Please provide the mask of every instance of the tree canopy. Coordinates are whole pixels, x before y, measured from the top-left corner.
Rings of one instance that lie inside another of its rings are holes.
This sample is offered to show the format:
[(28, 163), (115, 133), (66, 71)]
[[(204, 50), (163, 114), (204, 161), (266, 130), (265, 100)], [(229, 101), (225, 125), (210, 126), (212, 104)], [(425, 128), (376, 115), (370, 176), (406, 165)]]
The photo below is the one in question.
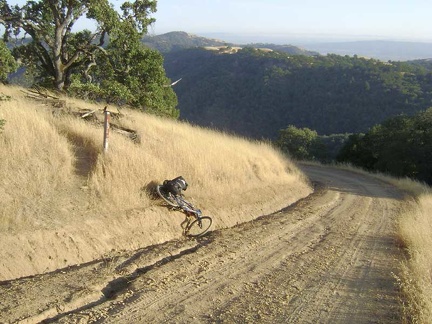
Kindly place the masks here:
[(14, 72), (17, 68), (18, 66), (14, 58), (4, 42), (0, 40), (0, 82), (6, 82), (9, 73)]
[[(108, 35), (114, 39), (127, 30), (139, 33), (146, 32), (148, 24), (155, 20), (149, 17), (150, 13), (156, 11), (156, 1), (138, 0), (132, 3), (126, 2), (121, 6), (122, 14), (119, 14), (107, 0), (61, 0), (28, 1), (23, 6), (15, 5), (9, 5), (6, 0), (0, 0), (0, 22), (5, 28), (4, 38), (7, 42), (12, 35), (17, 36), (23, 32), (31, 37), (31, 42), (19, 47), (20, 58), (26, 60), (29, 64), (43, 73), (45, 77), (50, 77), (58, 91), (70, 85), (70, 78), (74, 68), (90, 64), (96, 51), (101, 50)], [(84, 17), (97, 23), (94, 33), (87, 30), (73, 34), (73, 27), (79, 19)]]
[[(163, 58), (156, 52), (146, 48), (141, 43), (142, 35), (146, 33), (149, 25), (155, 21), (150, 15), (156, 11), (157, 1), (145, 0), (125, 1), (117, 11), (108, 0), (58, 0), (28, 1), (22, 6), (9, 4), (7, 0), (0, 0), (0, 22), (5, 28), (4, 40), (8, 40), (23, 33), (32, 39), (14, 48), (14, 54), (37, 78), (37, 83), (62, 91), (74, 90), (71, 93), (91, 92), (93, 96), (110, 101), (122, 102), (150, 111), (157, 111), (161, 109), (160, 114), (177, 117), (179, 112), (175, 109), (177, 100), (172, 88), (165, 86), (169, 81), (163, 68)], [(86, 19), (92, 21), (96, 26), (94, 31), (87, 30), (73, 31), (78, 19)]]
[(432, 184), (432, 167), (430, 163), (432, 160), (432, 107), (413, 116), (399, 116), (391, 118), (382, 123), (371, 128), (370, 131), (363, 135), (353, 135), (349, 140), (341, 151), (338, 157), (338, 161), (343, 162), (348, 162), (371, 171), (378, 171), (400, 177), (408, 177)]
[(286, 129), (279, 130), (279, 136), (275, 143), (281, 150), (287, 153), (294, 158), (301, 160), (315, 160), (320, 158), (325, 155), (325, 150), (324, 145), (318, 136), (317, 132), (308, 128), (298, 128), (290, 124)]
[(305, 127), (316, 131), (321, 135), (363, 133), (374, 125), (399, 114), (412, 115), (431, 106), (432, 97), (432, 72), (425, 67), (404, 62), (385, 62), (353, 56), (326, 55), (313, 57), (298, 55), (289, 55), (278, 51), (268, 52), (251, 48), (245, 48), (233, 54), (223, 54), (202, 49), (192, 49), (165, 54), (165, 64), (168, 77), (175, 79), (182, 77), (182, 81), (176, 88), (181, 113), (180, 118), (203, 126), (208, 126), (236, 133), (246, 137), (276, 139), (279, 130), (291, 125), (301, 128)]

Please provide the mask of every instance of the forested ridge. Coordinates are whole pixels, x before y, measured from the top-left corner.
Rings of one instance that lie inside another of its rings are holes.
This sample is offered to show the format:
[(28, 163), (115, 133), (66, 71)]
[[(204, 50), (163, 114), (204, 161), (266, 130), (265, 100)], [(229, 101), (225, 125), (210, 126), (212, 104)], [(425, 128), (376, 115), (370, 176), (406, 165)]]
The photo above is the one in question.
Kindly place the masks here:
[(164, 53), (181, 50), (188, 48), (210, 46), (216, 46), (231, 45), (221, 40), (211, 39), (194, 35), (179, 31), (174, 31), (176, 32), (171, 32), (160, 35), (145, 35), (142, 40), (143, 44), (149, 47), (157, 50), (162, 53)]
[(306, 50), (293, 45), (281, 45), (269, 43), (255, 43), (246, 45), (230, 43), (223, 40), (208, 38), (180, 31), (174, 31), (158, 35), (145, 35), (142, 40), (143, 44), (149, 47), (157, 50), (162, 53), (167, 53), (191, 48), (204, 47), (219, 47), (223, 46), (232, 47), (244, 47), (263, 48), (270, 49), (297, 55), (305, 55), (310, 56), (319, 54), (318, 52)]
[(174, 80), (183, 78), (174, 88), (179, 102), (180, 118), (200, 125), (212, 127), (254, 138), (263, 138), (276, 139), (279, 130), (291, 125), (313, 129), (321, 135), (344, 133), (360, 133), (389, 118), (401, 114), (410, 116), (431, 106), (432, 94), (432, 74), (428, 64), (400, 62), (384, 62), (373, 59), (337, 55), (315, 56), (291, 55), (276, 51), (269, 52), (250, 48), (244, 48), (234, 54), (223, 54), (198, 48), (194, 48), (164, 54), (164, 65), (168, 77)]
[(183, 78), (174, 88), (179, 102), (180, 118), (201, 125), (215, 128), (257, 139), (270, 139), (282, 150), (294, 158), (327, 162), (335, 160), (352, 164), (370, 171), (377, 171), (432, 183), (431, 153), (432, 105), (432, 64), (430, 60), (420, 60), (408, 62), (387, 62), (355, 56), (323, 55), (314, 56), (292, 55), (276, 51), (266, 51), (253, 48), (244, 48), (232, 54), (195, 48), (166, 54), (164, 64), (168, 76), (174, 79)]

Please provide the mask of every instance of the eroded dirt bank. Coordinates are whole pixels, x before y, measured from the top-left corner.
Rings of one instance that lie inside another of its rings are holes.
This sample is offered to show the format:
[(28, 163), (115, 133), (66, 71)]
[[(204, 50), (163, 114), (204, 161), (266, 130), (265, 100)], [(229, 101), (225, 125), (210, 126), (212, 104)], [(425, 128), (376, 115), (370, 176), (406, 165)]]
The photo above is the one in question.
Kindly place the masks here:
[(370, 177), (322, 167), (305, 167), (304, 171), (314, 180), (321, 184), (315, 194), (284, 210), (232, 228), (216, 231), (198, 240), (181, 239), (143, 249), (119, 252), (105, 259), (43, 275), (12, 281), (3, 282), (0, 286), (0, 313), (2, 322), (89, 323), (93, 322), (124, 323), (174, 322), (179, 323), (247, 322), (270, 323), (282, 322), (293, 323), (401, 323), (398, 287), (396, 283), (400, 253), (395, 235), (395, 218), (404, 204), (403, 197), (396, 189)]
[[(0, 281), (10, 280), (22, 277), (40, 274), (102, 258), (108, 258), (112, 255), (112, 251), (129, 251), (166, 242), (170, 240), (182, 238), (181, 223), (185, 220), (182, 213), (169, 211), (160, 200), (155, 200), (153, 205), (147, 208), (137, 208), (119, 212), (115, 215), (102, 214), (94, 210), (88, 211), (78, 200), (71, 204), (76, 211), (69, 216), (68, 223), (59, 222), (45, 228), (30, 229), (0, 234)], [(207, 208), (199, 204), (197, 205), (214, 218), (213, 229), (232, 227), (239, 223), (250, 221), (264, 214), (272, 212), (308, 195), (312, 191), (309, 184), (293, 179), (293, 182), (281, 187), (270, 187), (245, 193), (244, 203), (236, 206), (225, 205), (218, 208)], [(282, 194), (274, 197), (279, 190)]]

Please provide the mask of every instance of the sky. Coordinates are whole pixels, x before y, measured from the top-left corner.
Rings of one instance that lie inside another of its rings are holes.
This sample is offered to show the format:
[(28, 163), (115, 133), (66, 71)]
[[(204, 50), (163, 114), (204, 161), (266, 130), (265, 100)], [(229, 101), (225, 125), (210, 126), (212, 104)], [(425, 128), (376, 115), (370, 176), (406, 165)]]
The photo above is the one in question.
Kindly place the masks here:
[[(290, 0), (157, 0), (157, 11), (153, 16), (157, 22), (148, 30), (152, 34), (161, 34), (172, 31), (183, 31), (201, 36), (208, 36), (214, 34), (234, 34), (261, 37), (312, 40), (355, 40), (378, 39), (421, 41), (432, 42), (432, 0)], [(122, 0), (114, 0), (118, 3)]]
[[(378, 40), (395, 40), (432, 42), (432, 0), (157, 0), (157, 12), (152, 15), (157, 20), (149, 29), (149, 34), (161, 34), (173, 31), (182, 31), (204, 37), (222, 36), (224, 41), (233, 42), (265, 42), (284, 43), (288, 41), (293, 44), (321, 41)], [(116, 8), (127, 0), (109, 0)], [(11, 4), (24, 4), (27, 0), (7, 0)]]

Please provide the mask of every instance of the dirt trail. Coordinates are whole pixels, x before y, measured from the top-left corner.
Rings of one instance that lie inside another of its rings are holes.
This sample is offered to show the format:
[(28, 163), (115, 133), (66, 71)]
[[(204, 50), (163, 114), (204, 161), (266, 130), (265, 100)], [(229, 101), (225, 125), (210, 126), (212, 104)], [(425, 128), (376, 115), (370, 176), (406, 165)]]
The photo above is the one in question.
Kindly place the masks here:
[(314, 181), (319, 182), (316, 193), (286, 209), (230, 229), (216, 231), (198, 240), (178, 240), (136, 251), (127, 251), (87, 264), (39, 276), (0, 283), (0, 322), (45, 323), (87, 323), (95, 322), (118, 323), (231, 323), (236, 322), (283, 323), (401, 323), (401, 316), (396, 278), (400, 256), (395, 235), (395, 218), (404, 204), (402, 195), (394, 188), (371, 177), (325, 167), (305, 166), (304, 171)]

